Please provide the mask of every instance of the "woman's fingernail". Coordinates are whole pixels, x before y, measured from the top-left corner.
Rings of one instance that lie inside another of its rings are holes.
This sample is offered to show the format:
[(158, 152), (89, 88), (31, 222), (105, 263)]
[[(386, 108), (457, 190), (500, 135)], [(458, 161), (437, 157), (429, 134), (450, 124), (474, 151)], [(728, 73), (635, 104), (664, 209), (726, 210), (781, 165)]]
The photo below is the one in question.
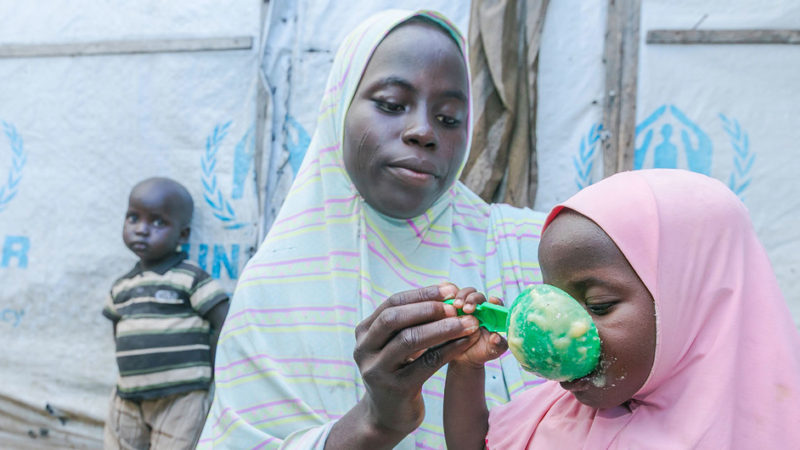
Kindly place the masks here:
[(461, 316), (460, 320), (465, 330), (471, 332), (476, 331), (479, 326), (478, 321), (472, 316)]
[(458, 288), (453, 284), (448, 282), (444, 282), (439, 285), (439, 291), (444, 300), (446, 300), (454, 298), (458, 291)]

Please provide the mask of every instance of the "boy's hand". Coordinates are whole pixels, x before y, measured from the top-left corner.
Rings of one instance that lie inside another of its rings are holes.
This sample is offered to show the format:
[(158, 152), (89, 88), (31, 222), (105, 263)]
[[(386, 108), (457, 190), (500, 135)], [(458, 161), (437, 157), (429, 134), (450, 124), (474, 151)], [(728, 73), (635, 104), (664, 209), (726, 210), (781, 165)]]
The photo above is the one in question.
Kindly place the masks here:
[[(498, 333), (491, 332), (483, 327), (479, 327), (470, 337), (471, 342), (470, 347), (454, 359), (452, 363), (460, 364), (462, 363), (474, 367), (483, 367), (484, 363), (490, 360), (497, 358), (505, 352), (508, 348), (506, 340)], [(453, 306), (467, 314), (471, 314), (475, 312), (477, 305), (483, 303), (487, 300), (484, 294), (478, 292), (475, 288), (467, 287), (459, 290), (454, 299)], [(488, 300), (491, 303), (498, 305), (504, 304), (499, 298), (491, 296)]]

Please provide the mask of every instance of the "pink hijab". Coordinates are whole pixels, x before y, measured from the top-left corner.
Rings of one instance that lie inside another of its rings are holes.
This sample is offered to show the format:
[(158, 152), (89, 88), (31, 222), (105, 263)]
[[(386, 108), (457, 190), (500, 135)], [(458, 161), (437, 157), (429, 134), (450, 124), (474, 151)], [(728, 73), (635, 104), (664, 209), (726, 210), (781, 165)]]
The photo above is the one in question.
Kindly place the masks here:
[(489, 449), (710, 448), (800, 448), (800, 340), (766, 254), (755, 233), (744, 205), (720, 182), (706, 176), (682, 170), (660, 169), (619, 173), (581, 191), (551, 212), (544, 227), (565, 207), (578, 212), (596, 222), (618, 246), (654, 298), (657, 317), (657, 342), (653, 367), (643, 387), (635, 394), (629, 408), (596, 409), (582, 404), (554, 381), (524, 392), (505, 405), (491, 409), (487, 445)]

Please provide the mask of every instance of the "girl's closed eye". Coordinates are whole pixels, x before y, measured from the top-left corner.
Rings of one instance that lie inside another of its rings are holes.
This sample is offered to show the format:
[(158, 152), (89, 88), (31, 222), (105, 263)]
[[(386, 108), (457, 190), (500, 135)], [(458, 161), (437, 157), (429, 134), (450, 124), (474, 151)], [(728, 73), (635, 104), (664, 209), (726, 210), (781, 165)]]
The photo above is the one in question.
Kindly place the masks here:
[(594, 315), (601, 316), (607, 314), (612, 311), (613, 306), (618, 302), (613, 302), (603, 301), (598, 303), (592, 302), (587, 301), (586, 307), (590, 313)]
[(577, 298), (582, 298), (588, 312), (595, 316), (603, 316), (613, 311), (615, 306), (623, 299), (618, 292), (618, 287), (612, 283), (598, 279), (592, 279), (587, 282), (582, 296)]

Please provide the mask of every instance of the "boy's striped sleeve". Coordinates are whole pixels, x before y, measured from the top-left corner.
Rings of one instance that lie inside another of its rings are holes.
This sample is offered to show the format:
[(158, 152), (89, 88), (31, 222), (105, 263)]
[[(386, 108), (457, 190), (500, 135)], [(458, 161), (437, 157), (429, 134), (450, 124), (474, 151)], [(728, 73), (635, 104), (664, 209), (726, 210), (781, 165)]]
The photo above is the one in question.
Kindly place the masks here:
[(195, 309), (200, 316), (203, 316), (220, 303), (228, 299), (228, 295), (224, 290), (219, 282), (218, 282), (206, 273), (198, 276), (198, 280), (193, 289), (190, 296), (190, 301), (193, 309)]
[(101, 313), (110, 320), (115, 322), (121, 319), (120, 314), (116, 310), (111, 294), (109, 293), (106, 298), (105, 304)]

